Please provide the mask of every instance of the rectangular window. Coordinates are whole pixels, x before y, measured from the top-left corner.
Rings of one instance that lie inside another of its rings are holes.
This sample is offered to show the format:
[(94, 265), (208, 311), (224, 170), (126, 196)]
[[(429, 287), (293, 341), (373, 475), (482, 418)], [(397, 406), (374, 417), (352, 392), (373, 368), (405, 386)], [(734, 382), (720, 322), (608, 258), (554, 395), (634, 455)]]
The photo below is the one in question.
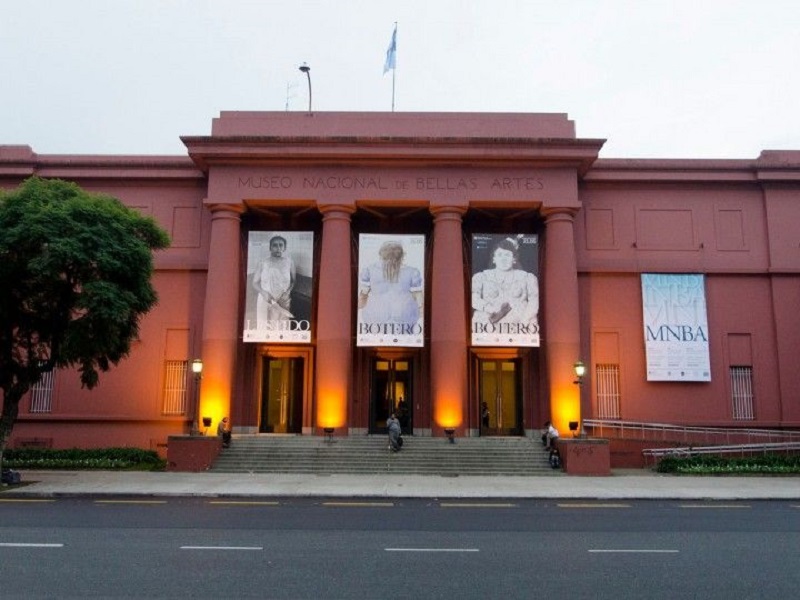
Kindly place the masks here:
[(50, 413), (52, 410), (52, 397), (54, 382), (54, 369), (43, 373), (41, 379), (31, 387), (30, 394), (30, 413), (35, 414)]
[(597, 398), (597, 417), (600, 419), (620, 419), (620, 390), (619, 365), (615, 364), (597, 364), (595, 379)]
[(167, 360), (165, 363), (165, 369), (163, 403), (162, 412), (165, 415), (182, 415), (187, 414), (188, 398), (188, 378), (189, 364), (187, 360)]
[(752, 373), (752, 366), (731, 366), (730, 371), (731, 392), (732, 400), (732, 414), (734, 420), (754, 420), (754, 411)]

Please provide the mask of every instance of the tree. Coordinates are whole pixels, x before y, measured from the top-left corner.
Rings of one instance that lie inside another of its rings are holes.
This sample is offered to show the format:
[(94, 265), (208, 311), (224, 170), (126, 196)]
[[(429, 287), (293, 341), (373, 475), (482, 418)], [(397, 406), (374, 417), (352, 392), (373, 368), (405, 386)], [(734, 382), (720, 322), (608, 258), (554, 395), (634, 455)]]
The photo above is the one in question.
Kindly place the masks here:
[(77, 368), (82, 386), (91, 389), (99, 382), (99, 373), (107, 371), (130, 353), (131, 343), (138, 337), (140, 319), (157, 303), (157, 296), (151, 282), (153, 271), (153, 251), (167, 247), (171, 240), (153, 219), (125, 206), (114, 197), (86, 192), (74, 183), (31, 177), (11, 192), (0, 192), (0, 384), (2, 407), (0, 418), (0, 463), (18, 414), (20, 401), (44, 373), (59, 368)]

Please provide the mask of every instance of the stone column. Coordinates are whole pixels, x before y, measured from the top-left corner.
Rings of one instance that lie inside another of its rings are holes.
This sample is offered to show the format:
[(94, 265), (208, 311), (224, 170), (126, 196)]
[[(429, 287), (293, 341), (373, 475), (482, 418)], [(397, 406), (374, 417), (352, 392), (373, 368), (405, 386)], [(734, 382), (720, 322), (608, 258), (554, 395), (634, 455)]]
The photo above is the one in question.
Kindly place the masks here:
[(203, 368), (200, 397), (199, 417), (209, 416), (213, 419), (209, 432), (215, 435), (217, 425), (222, 417), (230, 415), (232, 393), (236, 368), (236, 358), (241, 326), (238, 320), (240, 273), (240, 216), (244, 209), (241, 205), (211, 204), (209, 208), (211, 212), (211, 225), (208, 266), (202, 330), (202, 352)]
[(351, 392), (353, 326), (352, 321), (351, 219), (354, 208), (342, 205), (323, 205), (318, 208), (323, 216), (322, 241), (316, 332), (316, 425), (318, 434), (322, 434), (322, 428), (331, 427), (340, 430), (348, 423), (348, 402)]
[(580, 409), (580, 386), (573, 384), (575, 378), (573, 364), (580, 359), (580, 324), (577, 268), (573, 222), (577, 208), (555, 208), (542, 210), (546, 225), (544, 279), (545, 341), (550, 392), (550, 408), (551, 420), (562, 435), (569, 435), (568, 422), (582, 419)]
[(467, 379), (467, 323), (462, 236), (462, 216), (465, 211), (461, 207), (447, 206), (430, 208), (434, 218), (433, 245), (433, 260), (431, 274), (430, 371), (433, 417), (432, 427), (434, 434), (443, 435), (444, 428), (455, 428), (459, 436), (463, 435), (465, 428), (464, 418), (468, 396)]

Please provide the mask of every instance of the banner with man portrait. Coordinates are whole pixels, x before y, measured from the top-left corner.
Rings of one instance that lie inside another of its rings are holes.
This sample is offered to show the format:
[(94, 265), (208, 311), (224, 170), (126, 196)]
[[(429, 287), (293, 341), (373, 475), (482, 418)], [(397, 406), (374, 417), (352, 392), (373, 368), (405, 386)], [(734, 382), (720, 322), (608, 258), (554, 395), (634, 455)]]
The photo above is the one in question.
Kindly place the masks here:
[(424, 342), (424, 288), (425, 240), (424, 235), (359, 234), (359, 256), (356, 335), (357, 346), (423, 347)]
[(540, 346), (539, 323), (538, 247), (538, 236), (534, 234), (473, 234), (472, 238), (471, 327), (471, 344), (477, 346), (516, 347), (520, 346), (535, 347)]
[(243, 340), (247, 342), (292, 343), (311, 343), (311, 313), (313, 262), (313, 232), (303, 231), (254, 231), (249, 234), (248, 242)]

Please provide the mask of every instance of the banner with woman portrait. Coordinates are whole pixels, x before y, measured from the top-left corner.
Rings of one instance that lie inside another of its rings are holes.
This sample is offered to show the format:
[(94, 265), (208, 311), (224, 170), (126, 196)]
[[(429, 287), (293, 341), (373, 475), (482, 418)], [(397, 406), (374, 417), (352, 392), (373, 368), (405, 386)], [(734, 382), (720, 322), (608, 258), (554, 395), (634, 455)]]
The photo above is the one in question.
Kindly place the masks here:
[(356, 335), (357, 346), (377, 346), (422, 347), (424, 343), (424, 274), (425, 240), (424, 235), (403, 235), (359, 234), (359, 256)]
[(539, 326), (538, 245), (538, 236), (533, 234), (473, 234), (472, 239), (472, 269), (471, 300), (472, 308), (471, 331), (471, 344), (477, 346), (515, 347), (519, 346), (538, 347), (540, 343)]
[(245, 307), (243, 338), (244, 342), (291, 343), (311, 343), (311, 307), (313, 263), (313, 232), (303, 231), (255, 231), (249, 233), (247, 257)]

